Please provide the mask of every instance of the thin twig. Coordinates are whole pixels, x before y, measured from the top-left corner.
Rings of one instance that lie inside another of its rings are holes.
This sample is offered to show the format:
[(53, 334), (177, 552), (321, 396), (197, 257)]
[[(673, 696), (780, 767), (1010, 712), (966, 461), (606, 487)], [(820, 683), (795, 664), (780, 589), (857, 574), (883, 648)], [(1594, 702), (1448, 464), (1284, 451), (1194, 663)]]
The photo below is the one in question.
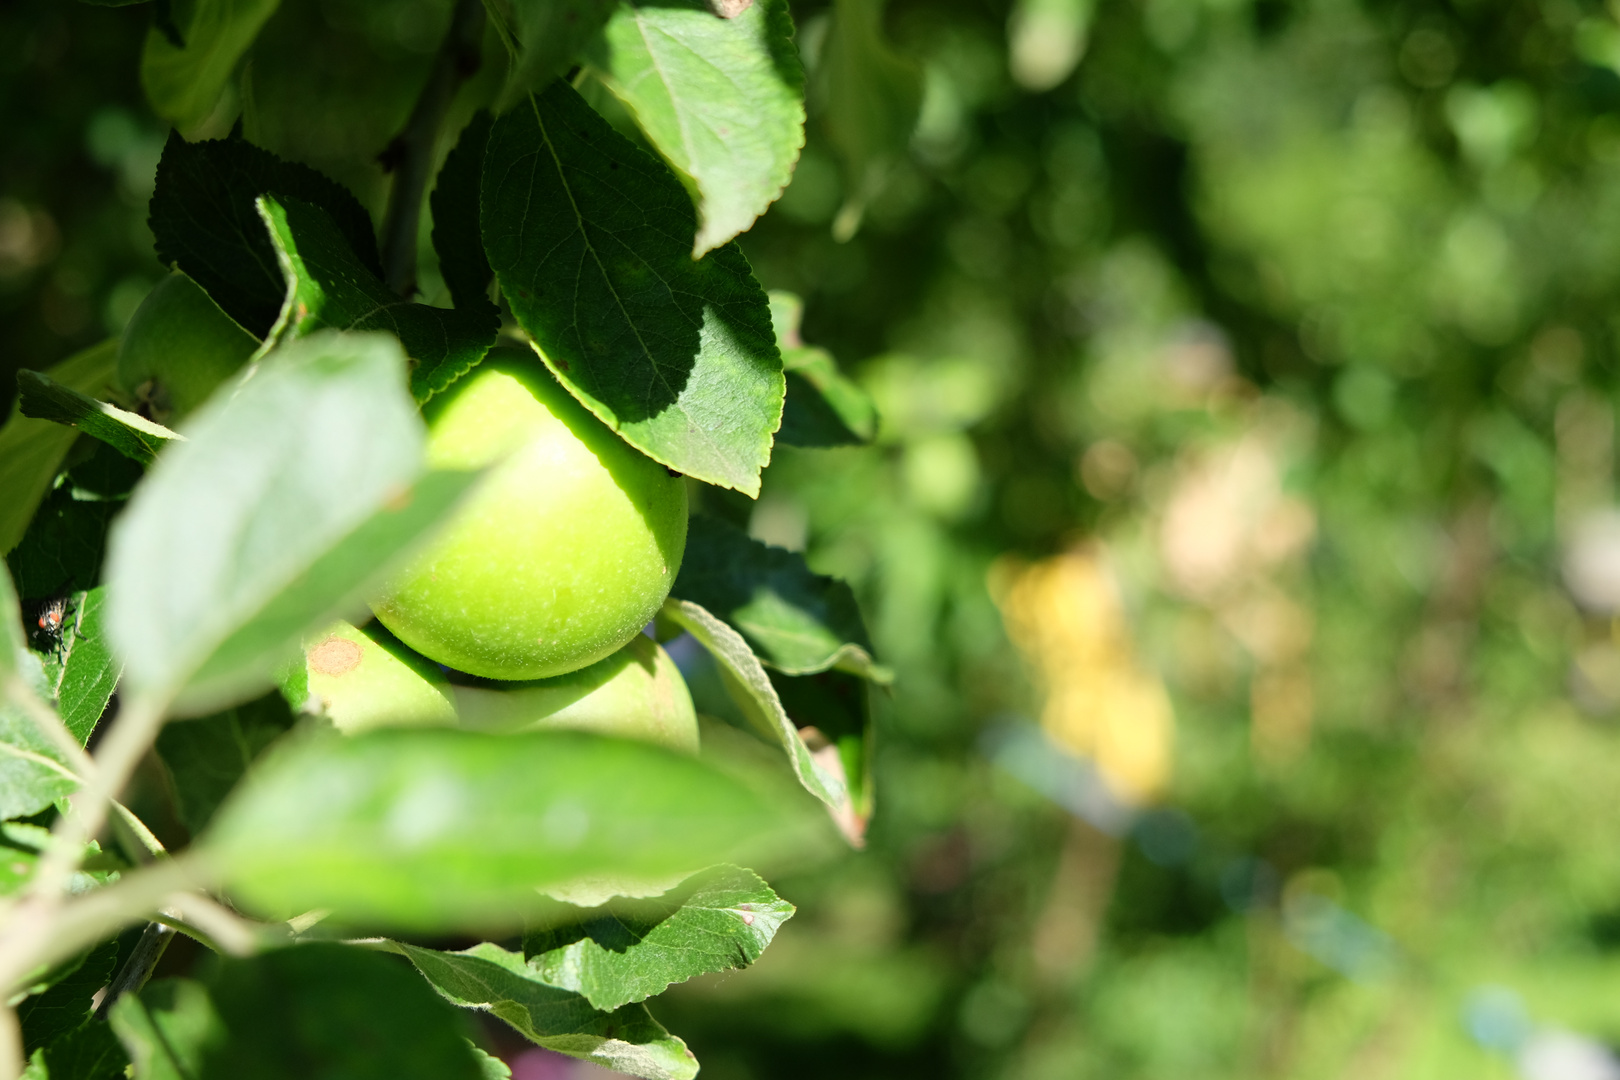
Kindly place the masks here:
[(125, 963), (105, 990), (94, 1012), (96, 1019), (104, 1019), (110, 1009), (125, 992), (137, 992), (145, 985), (175, 934), (174, 929), (160, 922), (153, 922), (148, 924)]
[(418, 234), (423, 200), (430, 177), (440, 126), (460, 84), (479, 68), (485, 19), (482, 0), (457, 0), (450, 24), (423, 89), (403, 130), (394, 138), (381, 156), (385, 166), (393, 171), (394, 178), (382, 227), (382, 260), (387, 285), (404, 297), (416, 292)]
[(13, 1008), (0, 1003), (0, 1080), (18, 1080), (26, 1065), (23, 1059), (23, 1045), (19, 1021)]

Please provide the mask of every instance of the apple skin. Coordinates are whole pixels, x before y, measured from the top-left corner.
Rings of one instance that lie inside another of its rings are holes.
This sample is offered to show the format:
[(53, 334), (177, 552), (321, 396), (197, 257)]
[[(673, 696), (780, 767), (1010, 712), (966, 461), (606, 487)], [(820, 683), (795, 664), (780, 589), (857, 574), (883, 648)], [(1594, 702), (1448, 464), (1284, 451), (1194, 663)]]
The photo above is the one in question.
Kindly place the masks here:
[(604, 659), (579, 670), (545, 680), (516, 684), (509, 688), (457, 685), (452, 688), (462, 727), (488, 731), (576, 730), (617, 737), (640, 739), (695, 756), (699, 747), (698, 725), (692, 699), (679, 670), (665, 650), (647, 636), (638, 633), (626, 646)]
[(422, 655), (462, 672), (499, 680), (537, 680), (576, 671), (614, 653), (641, 631), (659, 610), (678, 572), (687, 536), (687, 498), (684, 480), (627, 444), (566, 392), (531, 353), (496, 349), (479, 367), (430, 401), (424, 411), (429, 426), (428, 461), (435, 468), (495, 467), (440, 534), (406, 566), (372, 610), (391, 632)]
[(128, 394), (148, 405), (153, 419), (166, 424), (177, 421), (202, 404), (219, 385), (236, 373), (261, 344), (220, 309), (200, 286), (177, 270), (159, 282), (136, 309), (122, 335), (117, 361), (117, 380)]
[(352, 735), (378, 727), (452, 726), (458, 719), (444, 674), (433, 664), (408, 652), (383, 629), (372, 622), (361, 628), (340, 621), (306, 642), (305, 651), (309, 693), (320, 700), (323, 710), (341, 732)]

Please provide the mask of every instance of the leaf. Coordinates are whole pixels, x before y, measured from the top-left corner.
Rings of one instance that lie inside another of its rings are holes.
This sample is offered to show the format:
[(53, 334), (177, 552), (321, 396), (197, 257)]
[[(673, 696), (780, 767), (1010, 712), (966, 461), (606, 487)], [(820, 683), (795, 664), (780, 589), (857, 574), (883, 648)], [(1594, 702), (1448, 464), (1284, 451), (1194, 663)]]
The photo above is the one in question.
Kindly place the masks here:
[(445, 387), (481, 360), (499, 333), (499, 314), (491, 303), (478, 308), (451, 310), (407, 302), (367, 269), (353, 253), (331, 217), (318, 207), (295, 198), (264, 195), (257, 201), (258, 210), (268, 228), (287, 283), (287, 300), (271, 337), (281, 340), (297, 339), (322, 328), (389, 331), (397, 336), (411, 360), (410, 390), (419, 403)]
[[(35, 512), (59, 470), (60, 464), (78, 434), (51, 422), (32, 419), (14, 411), (0, 431), (0, 552), (10, 553), (21, 540)], [(112, 381), (116, 368), (118, 339), (113, 338), (80, 352), (45, 371), (57, 383), (83, 393), (99, 396)]]
[(378, 278), (383, 273), (369, 214), (346, 188), (307, 166), (283, 160), (239, 138), (189, 143), (171, 132), (158, 167), (149, 220), (160, 262), (178, 267), (202, 287), (225, 312), (254, 336), (264, 338), (278, 319), (287, 290), (273, 244), (254, 202), (266, 193), (310, 202), (328, 213), (362, 265)]
[(540, 96), (496, 120), (485, 155), (481, 220), (486, 251), (514, 314), (562, 385), (630, 443), (670, 468), (705, 481), (756, 495), (782, 409), (783, 381), (765, 297), (737, 246), (727, 245), (693, 262), (687, 240), (696, 227), (690, 199), (665, 166), (617, 133), (560, 80)]
[(773, 290), (770, 295), (772, 316), (786, 376), (786, 395), (782, 425), (776, 436), (777, 443), (808, 447), (823, 447), (867, 443), (876, 435), (877, 417), (875, 406), (862, 388), (839, 371), (836, 361), (826, 350), (803, 344), (798, 330), (804, 304), (796, 295)]
[(183, 438), (176, 433), (139, 415), (98, 400), (56, 383), (41, 373), (25, 369), (18, 371), (19, 407), (24, 415), (74, 427), (106, 443), (128, 457), (143, 464), (151, 464), (159, 450), (171, 442)]
[(484, 250), (479, 225), (479, 193), (485, 150), (494, 118), (488, 110), (478, 110), (468, 123), (441, 167), (430, 200), (432, 220), (432, 242), (439, 259), (440, 271), (457, 309), (474, 310), (491, 306), (488, 290), (494, 275)]
[(156, 750), (167, 771), (175, 796), (179, 818), (192, 835), (199, 835), (221, 803), (264, 749), (292, 727), (293, 715), (279, 692), (272, 691), (258, 699), (204, 718), (167, 724), (157, 737)]
[(190, 710), (212, 707), (278, 681), (280, 671), (297, 659), (304, 634), (336, 617), (364, 610), (364, 603), (402, 557), (445, 520), (483, 475), (479, 472), (443, 470), (426, 473), (413, 487), (396, 493), (386, 506), (326, 551), (229, 636), (197, 670), (177, 706)]
[(510, 1068), (501, 1060), (488, 1054), (475, 1045), (472, 1049), (481, 1069), (484, 1080), (511, 1080), (512, 1074)]
[(217, 973), (205, 986), (185, 980), (164, 981), (120, 1000), (112, 1010), (112, 1023), (136, 1064), (136, 1080), (256, 1080), (396, 1080), (419, 1077), (435, 1080), (481, 1080), (485, 1074), (464, 1035), (460, 1016), (395, 957), (337, 944), (307, 944), (266, 952), (249, 959), (222, 959)]
[(799, 553), (766, 545), (718, 519), (697, 514), (689, 524), (686, 552), (671, 595), (700, 605), (738, 630), (763, 660), (787, 674), (807, 674), (837, 667), (884, 684), (892, 680), (891, 674), (872, 660), (870, 643), (853, 592), (846, 582), (813, 573)]
[(734, 866), (716, 866), (693, 876), (665, 896), (646, 901), (622, 901), (569, 925), (527, 933), (523, 944), (530, 971), (550, 985), (577, 992), (599, 1010), (610, 1011), (628, 1003), (639, 1002), (698, 975), (745, 967), (754, 962), (795, 910), (753, 872)]
[(649, 140), (671, 166), (698, 204), (699, 225), (691, 256), (697, 258), (746, 231), (787, 186), (804, 140), (804, 76), (793, 41), (793, 24), (786, 0), (761, 0), (731, 19), (718, 18), (702, 0), (628, 0), (620, 5), (586, 56), (603, 83), (626, 105)]
[(404, 385), (404, 357), (395, 341), (383, 335), (326, 333), (278, 349), (189, 419), (186, 441), (171, 448), (142, 482), (110, 536), (107, 578), (112, 593), (107, 626), (132, 690), (170, 696), (196, 678), (183, 706), (192, 713), (212, 711), (269, 687), (275, 666), (296, 652), (301, 634), (341, 614), (401, 550), (433, 524), (459, 496), (468, 474), (432, 474), (410, 491), (422, 459), (424, 428)]
[(8, 574), (0, 572), (0, 623), (5, 624), (0, 644), (0, 820), (28, 816), (39, 812), (78, 788), (78, 778), (69, 770), (59, 750), (48, 739), (14, 694), (40, 693), (45, 689), (43, 671), (39, 658), (27, 649), (16, 594)]
[(76, 1028), (60, 1035), (34, 1057), (42, 1067), (32, 1075), (40, 1080), (123, 1080), (129, 1059), (107, 1022), (100, 1020), (87, 1020)]
[(385, 729), (350, 738), (331, 736), (287, 741), (266, 756), (221, 810), (204, 842), (243, 905), (284, 916), (317, 907), (333, 909), (347, 919), (426, 928), (508, 923), (538, 902), (536, 888), (592, 874), (659, 875), (686, 871), (780, 842), (786, 817), (739, 783), (688, 757), (642, 743), (560, 731), (494, 736), (451, 729)]
[(75, 497), (79, 494), (69, 475), (63, 477), (38, 510), (22, 540), (5, 559), (23, 596), (38, 602), (93, 588), (100, 581), (107, 535), (113, 516), (123, 507), (123, 500)]
[(883, 0), (836, 0), (816, 76), (815, 96), (819, 103), (822, 124), (844, 168), (846, 198), (833, 223), (833, 236), (843, 242), (855, 236), (868, 203), (882, 190), (893, 167), (905, 155), (922, 106), (922, 74), (917, 65), (897, 55), (884, 38), (882, 27)]
[(137, 994), (127, 993), (120, 997), (109, 1010), (109, 1022), (132, 1062), (134, 1080), (199, 1080), (205, 1050), (225, 1037), (206, 987), (189, 979), (168, 979), (149, 984)]
[(94, 995), (110, 981), (119, 957), (119, 947), (115, 940), (98, 945), (83, 956), (73, 970), (43, 992), (27, 998), (17, 1005), (17, 1018), (22, 1030), (25, 1054), (29, 1054), (81, 1026), (90, 1018)]
[(785, 711), (768, 676), (743, 637), (722, 620), (695, 603), (672, 597), (662, 608), (662, 615), (678, 624), (715, 657), (728, 691), (755, 732), (783, 749), (800, 784), (828, 807), (835, 822), (852, 845), (861, 846), (865, 823), (856, 814), (838, 753), (813, 753)]
[(502, 110), (529, 92), (541, 90), (568, 70), (577, 55), (614, 11), (616, 0), (485, 0), (499, 31), (515, 51), (502, 102)]
[(643, 1005), (627, 1005), (608, 1014), (594, 1010), (582, 996), (547, 984), (526, 965), (522, 955), (485, 942), (460, 953), (441, 952), (396, 942), (393, 947), (411, 960), (426, 979), (447, 999), (461, 1006), (488, 1010), (543, 1047), (647, 1080), (690, 1080), (698, 1071), (697, 1062), (685, 1044), (652, 1019)]
[[(12, 697), (8, 684), (13, 673), (20, 677), (25, 689), (37, 693), (43, 689), (43, 674), (38, 657), (25, 650), (13, 654), (5, 681), (0, 684), (0, 820), (31, 816), (45, 809), (77, 789), (80, 782), (64, 760), (60, 751), (45, 735), (23, 705)], [(9, 622), (19, 622), (14, 595), (4, 574), (0, 579), (6, 581), (5, 593), (0, 599), (1, 616)]]
[(67, 602), (60, 643), (52, 655), (47, 656), (44, 663), (48, 691), (54, 699), (63, 723), (82, 745), (86, 743), (105, 710), (118, 681), (122, 666), (111, 653), (104, 629), (105, 588), (74, 593)]
[(169, 5), (180, 40), (176, 42), (155, 26), (148, 31), (141, 61), (141, 84), (154, 111), (182, 131), (192, 131), (213, 113), (240, 60), (278, 4), (278, 0), (192, 0)]

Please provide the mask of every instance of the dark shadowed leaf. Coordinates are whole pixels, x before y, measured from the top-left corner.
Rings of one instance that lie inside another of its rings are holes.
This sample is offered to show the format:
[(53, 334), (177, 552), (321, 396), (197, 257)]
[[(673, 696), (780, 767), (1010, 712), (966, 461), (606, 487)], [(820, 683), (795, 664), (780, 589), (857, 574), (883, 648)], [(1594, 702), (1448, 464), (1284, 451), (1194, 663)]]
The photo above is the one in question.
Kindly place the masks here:
[(716, 866), (693, 876), (665, 896), (643, 901), (617, 901), (610, 907), (584, 914), (579, 920), (527, 933), (523, 944), (530, 971), (546, 983), (582, 994), (594, 1007), (606, 1011), (646, 999), (698, 975), (748, 966), (758, 958), (780, 927), (796, 910), (753, 872), (734, 866)]
[(29, 1054), (81, 1026), (90, 1018), (93, 996), (111, 980), (119, 954), (117, 942), (105, 942), (87, 953), (70, 972), (42, 993), (28, 997), (17, 1005), (17, 1017), (22, 1029), (25, 1053)]
[(508, 924), (539, 902), (535, 889), (588, 875), (620, 874), (647, 877), (676, 873), (781, 843), (786, 814), (735, 781), (686, 756), (649, 745), (564, 732), (495, 736), (440, 729), (395, 729), (349, 738), (328, 736), (289, 741), (270, 753), (221, 810), (205, 842), (241, 903), (283, 917), (320, 906), (350, 918), (419, 928)]
[(788, 674), (807, 674), (836, 667), (883, 683), (891, 680), (888, 672), (873, 663), (870, 644), (852, 589), (844, 582), (812, 572), (798, 553), (766, 545), (734, 527), (713, 517), (697, 516), (690, 522), (686, 552), (671, 595), (700, 605), (738, 630), (764, 661)]
[(280, 340), (301, 337), (323, 328), (389, 331), (398, 337), (411, 361), (410, 383), (413, 396), (420, 402), (443, 389), (483, 358), (499, 331), (499, 315), (492, 304), (451, 310), (413, 303), (402, 298), (360, 262), (330, 216), (319, 207), (289, 196), (261, 196), (257, 205), (269, 230), (288, 283), (287, 303), (272, 335)]
[(274, 691), (251, 702), (200, 719), (169, 724), (159, 734), (155, 748), (168, 773), (175, 795), (181, 821), (193, 835), (200, 833), (222, 801), (246, 772), (247, 768), (269, 744), (292, 726), (293, 716), (281, 694)]
[(670, 1034), (649, 1015), (643, 1005), (627, 1005), (609, 1013), (596, 1010), (581, 995), (548, 984), (525, 964), (523, 956), (487, 942), (456, 954), (396, 943), (394, 947), (411, 959), (423, 976), (449, 1000), (461, 1006), (485, 1009), (509, 1023), (530, 1040), (549, 1049), (647, 1080), (689, 1080), (698, 1072), (697, 1062), (683, 1042)]
[(488, 110), (479, 110), (464, 129), (440, 170), (430, 200), (432, 220), (432, 242), (439, 259), (439, 269), (457, 309), (471, 311), (491, 306), (488, 290), (494, 276), (483, 247), (479, 224), (479, 197), (484, 155), (494, 117)]
[(189, 143), (172, 133), (160, 161), (150, 220), (160, 261), (185, 271), (233, 319), (256, 337), (265, 338), (280, 314), (287, 289), (273, 244), (254, 202), (266, 193), (300, 199), (326, 210), (362, 266), (380, 278), (382, 269), (369, 214), (346, 188), (305, 165), (284, 161), (267, 151), (237, 138)]
[(562, 81), (497, 120), (486, 151), (481, 218), (486, 250), (513, 313), (561, 383), (631, 444), (672, 469), (706, 481), (756, 495), (782, 409), (783, 378), (766, 299), (737, 246), (727, 245), (694, 262), (689, 253), (696, 222), (689, 197), (665, 166), (616, 132)]
[(749, 227), (784, 190), (804, 142), (803, 73), (793, 41), (793, 24), (786, 0), (760, 0), (731, 20), (717, 17), (703, 0), (631, 0), (620, 5), (586, 56), (603, 82), (631, 111), (644, 133), (689, 189), (698, 207), (699, 224), (693, 248), (694, 258), (726, 243)]
[(287, 1080), (482, 1080), (483, 1071), (466, 1038), (461, 1018), (397, 958), (336, 944), (308, 944), (272, 951), (247, 959), (226, 959), (206, 985), (183, 980), (162, 981), (122, 1000), (111, 1011), (114, 1026), (136, 1065), (136, 1080)]
[(86, 1020), (73, 1030), (62, 1033), (35, 1055), (22, 1080), (122, 1080), (130, 1060), (107, 1022), (103, 1020)]

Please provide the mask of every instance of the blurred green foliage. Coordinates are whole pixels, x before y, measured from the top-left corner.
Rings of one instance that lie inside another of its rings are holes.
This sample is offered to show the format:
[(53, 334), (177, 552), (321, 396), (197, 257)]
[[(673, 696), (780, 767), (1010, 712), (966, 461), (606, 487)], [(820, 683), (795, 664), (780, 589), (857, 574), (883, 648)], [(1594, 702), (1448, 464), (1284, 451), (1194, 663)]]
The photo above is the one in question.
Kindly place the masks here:
[[(1620, 11), (1562, 0), (987, 0), (891, 0), (879, 27), (893, 123), (910, 77), (923, 87), (908, 157), (874, 166), (827, 111), (833, 4), (794, 3), (811, 90), (809, 141), (787, 194), (741, 241), (763, 285), (804, 297), (804, 342), (826, 348), (872, 393), (883, 419), (872, 448), (777, 449), (759, 502), (707, 489), (704, 507), (854, 583), (896, 689), (878, 699), (877, 803), (867, 852), (779, 886), (801, 910), (753, 970), (678, 987), (657, 1009), (714, 1078), (1509, 1076), (1536, 1029), (1620, 1042), (1620, 852), (1607, 831), (1620, 775), (1620, 647), (1600, 604), (1583, 611), (1561, 577), (1565, 546), (1613, 499), (1616, 300), (1620, 285)], [(159, 273), (143, 218), (163, 129), (141, 103), (136, 74), (146, 11), (20, 0), (1, 9), (0, 114), (0, 365), (40, 366), (118, 329)], [(999, 556), (1042, 557), (1098, 543), (1119, 582), (1142, 663), (1165, 679), (1176, 713), (1173, 775), (1159, 805), (1100, 831), (1006, 768), (997, 733), (1030, 731), (1040, 697), (1005, 633), (987, 582)], [(387, 188), (377, 158), (398, 122), (399, 87), (420, 80), (449, 10), (444, 2), (283, 0), (236, 89), (249, 135), (352, 184), (375, 215)], [(345, 63), (289, 62), (285, 45), (315, 40)]]

